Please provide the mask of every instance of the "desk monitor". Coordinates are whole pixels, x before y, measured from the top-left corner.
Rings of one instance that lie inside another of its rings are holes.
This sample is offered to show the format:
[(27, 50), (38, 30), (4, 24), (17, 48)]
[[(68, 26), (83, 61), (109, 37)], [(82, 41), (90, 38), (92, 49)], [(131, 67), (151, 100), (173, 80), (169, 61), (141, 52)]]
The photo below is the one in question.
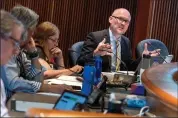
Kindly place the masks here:
[(76, 92), (65, 90), (62, 94), (60, 98), (59, 98), (55, 104), (54, 109), (63, 110), (74, 110), (76, 106), (76, 105), (81, 104), (85, 104), (87, 101), (87, 96), (84, 95)]

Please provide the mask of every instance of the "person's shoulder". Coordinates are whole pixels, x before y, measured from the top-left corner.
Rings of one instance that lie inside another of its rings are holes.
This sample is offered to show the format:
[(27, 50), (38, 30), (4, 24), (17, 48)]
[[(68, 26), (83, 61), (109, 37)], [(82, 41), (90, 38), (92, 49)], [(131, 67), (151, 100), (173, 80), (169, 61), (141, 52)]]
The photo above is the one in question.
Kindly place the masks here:
[(99, 35), (106, 34), (108, 31), (108, 29), (105, 29), (103, 30), (91, 32), (93, 35)]
[(129, 38), (123, 35), (121, 35), (121, 39), (127, 42), (130, 42)]
[(127, 37), (123, 35), (121, 35), (121, 38), (125, 40), (129, 40), (128, 37)]
[(95, 39), (103, 39), (103, 37), (108, 35), (109, 34), (109, 30), (108, 29), (104, 29), (104, 30), (97, 31), (89, 33), (89, 36), (91, 36)]

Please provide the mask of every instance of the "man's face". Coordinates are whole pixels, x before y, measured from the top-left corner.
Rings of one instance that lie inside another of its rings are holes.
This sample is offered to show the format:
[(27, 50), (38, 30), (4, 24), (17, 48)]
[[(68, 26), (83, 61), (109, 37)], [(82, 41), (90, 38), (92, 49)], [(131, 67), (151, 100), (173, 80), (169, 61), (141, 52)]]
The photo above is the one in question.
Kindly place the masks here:
[(114, 11), (114, 14), (113, 12), (112, 16), (109, 17), (110, 28), (111, 30), (114, 34), (115, 35), (120, 35), (124, 34), (127, 30), (131, 19), (130, 14), (127, 10), (123, 9), (118, 10)]
[(6, 39), (1, 39), (1, 64), (6, 64), (13, 54), (15, 54), (19, 49), (19, 44), (21, 37), (21, 36), (23, 29), (20, 27), (16, 25), (14, 25), (11, 36), (10, 37), (6, 37)]
[(20, 44), (21, 49), (25, 49), (26, 47), (30, 42), (35, 29), (35, 27), (33, 28), (29, 28), (26, 32), (26, 39), (21, 41)]

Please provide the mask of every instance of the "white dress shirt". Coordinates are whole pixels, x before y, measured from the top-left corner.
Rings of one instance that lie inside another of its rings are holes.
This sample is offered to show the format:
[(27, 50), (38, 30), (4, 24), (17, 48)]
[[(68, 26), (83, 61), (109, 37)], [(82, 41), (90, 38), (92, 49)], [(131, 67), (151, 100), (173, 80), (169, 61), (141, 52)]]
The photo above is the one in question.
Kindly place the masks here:
[(0, 79), (1, 83), (1, 117), (8, 117), (9, 115), (8, 116), (8, 111), (5, 104), (6, 104), (6, 97), (4, 85), (2, 79)]
[[(117, 56), (116, 51), (117, 53), (117, 50), (116, 37), (114, 36), (109, 27), (109, 32), (110, 40), (111, 48), (114, 54), (111, 56), (111, 71), (114, 72), (116, 71), (117, 59), (116, 55)], [(120, 55), (119, 57), (121, 60), (121, 54), (118, 55)], [(121, 38), (118, 38), (117, 40), (121, 40)], [(121, 49), (121, 44), (120, 47)], [(120, 51), (119, 53), (121, 53)]]

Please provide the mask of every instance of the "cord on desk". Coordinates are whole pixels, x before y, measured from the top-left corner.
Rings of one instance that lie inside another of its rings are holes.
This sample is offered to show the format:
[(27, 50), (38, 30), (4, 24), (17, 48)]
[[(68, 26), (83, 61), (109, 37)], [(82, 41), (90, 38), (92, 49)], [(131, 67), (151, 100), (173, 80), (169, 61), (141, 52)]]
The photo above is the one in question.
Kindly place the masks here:
[[(135, 117), (140, 117), (144, 115), (146, 115), (148, 117), (157, 117), (157, 116), (149, 112), (149, 106), (145, 106), (143, 107), (142, 107), (139, 114), (132, 116)], [(145, 111), (145, 109), (146, 109), (146, 110)]]
[[(145, 106), (143, 107), (142, 107), (139, 113), (139, 114), (132, 116), (134, 117), (138, 117), (136, 116), (140, 117), (144, 115), (145, 113), (149, 111), (149, 106)], [(145, 109), (146, 109), (146, 110), (145, 111)]]

